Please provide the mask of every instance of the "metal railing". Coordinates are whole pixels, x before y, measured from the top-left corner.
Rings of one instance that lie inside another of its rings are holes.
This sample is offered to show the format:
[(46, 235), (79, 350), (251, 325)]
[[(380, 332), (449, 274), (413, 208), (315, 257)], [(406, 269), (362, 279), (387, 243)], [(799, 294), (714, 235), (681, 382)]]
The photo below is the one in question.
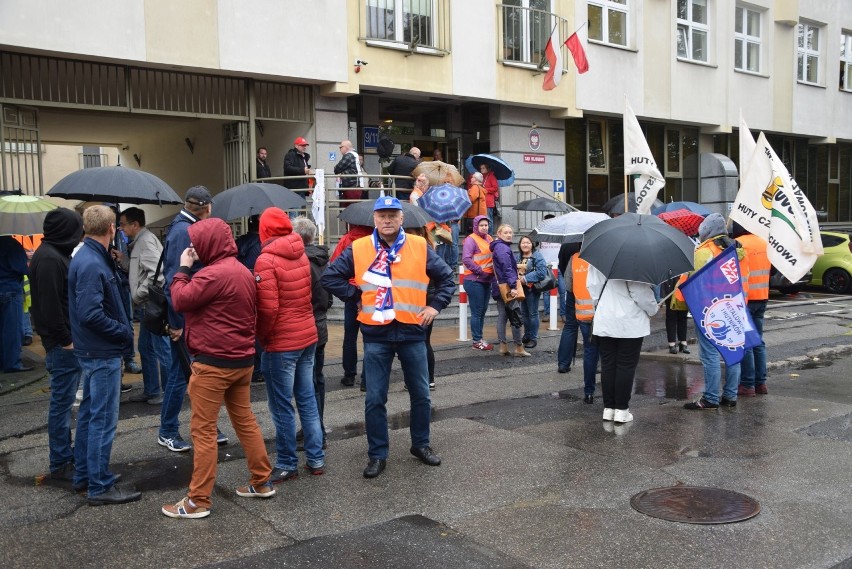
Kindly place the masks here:
[[(517, 232), (519, 236), (530, 232), (543, 220), (545, 215), (552, 214), (561, 215), (555, 212), (539, 211), (521, 211), (515, 210), (517, 217)], [(532, 184), (525, 183), (514, 185), (517, 195), (517, 203), (538, 197), (553, 198), (553, 194), (545, 191)], [(573, 205), (567, 204), (573, 210), (578, 211)]]
[(359, 23), (359, 40), (395, 47), (413, 52), (423, 51), (428, 52), (432, 50), (443, 53), (450, 53), (450, 35), (449, 0), (358, 0), (360, 13)]
[(542, 69), (546, 65), (545, 48), (554, 26), (559, 26), (559, 35), (562, 41), (566, 40), (569, 30), (566, 19), (544, 9), (531, 7), (523, 7), (504, 4), (498, 4), (498, 11), (498, 61), (534, 65)]

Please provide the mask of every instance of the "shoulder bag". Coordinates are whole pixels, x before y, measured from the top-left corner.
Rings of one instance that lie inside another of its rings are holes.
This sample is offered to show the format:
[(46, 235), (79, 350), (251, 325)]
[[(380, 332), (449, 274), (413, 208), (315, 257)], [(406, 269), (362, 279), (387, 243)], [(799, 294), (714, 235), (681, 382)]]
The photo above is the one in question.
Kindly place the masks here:
[(164, 289), (165, 283), (162, 285), (157, 284), (163, 263), (165, 251), (165, 247), (159, 260), (152, 282), (148, 288), (148, 296), (144, 304), (144, 315), (141, 325), (145, 327), (149, 332), (159, 336), (167, 336), (168, 332), (167, 328), (168, 324), (168, 304)]
[(535, 282), (531, 284), (533, 290), (537, 292), (543, 292), (548, 291), (552, 289), (557, 288), (557, 282), (552, 270), (548, 267), (546, 271), (546, 276), (542, 280)]

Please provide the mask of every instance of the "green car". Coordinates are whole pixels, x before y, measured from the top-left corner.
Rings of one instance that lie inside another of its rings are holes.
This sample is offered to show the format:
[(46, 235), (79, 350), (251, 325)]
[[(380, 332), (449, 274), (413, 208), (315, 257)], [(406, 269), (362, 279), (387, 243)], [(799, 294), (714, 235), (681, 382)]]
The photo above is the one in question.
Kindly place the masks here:
[(841, 294), (850, 292), (852, 285), (852, 244), (848, 233), (829, 231), (821, 231), (821, 235), (824, 252), (817, 260), (812, 269), (813, 273), (810, 285), (821, 285), (831, 292)]

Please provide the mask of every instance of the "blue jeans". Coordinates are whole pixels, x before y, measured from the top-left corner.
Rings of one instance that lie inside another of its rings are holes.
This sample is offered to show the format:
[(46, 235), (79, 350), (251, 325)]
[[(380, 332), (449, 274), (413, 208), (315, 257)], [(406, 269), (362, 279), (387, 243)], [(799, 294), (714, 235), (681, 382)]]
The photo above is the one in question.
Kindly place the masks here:
[(30, 312), (21, 312), (21, 329), (23, 337), (33, 337), (33, 331)]
[[(179, 436), (179, 414), (182, 408), (188, 384), (188, 378), (184, 371), (180, 360), (179, 347), (177, 343), (169, 341), (169, 350), (171, 359), (168, 371), (168, 375), (163, 395), (163, 402), (161, 406), (161, 423), (159, 431), (159, 435), (165, 438), (173, 438)], [(182, 337), (179, 342), (183, 341)]]
[(93, 498), (110, 490), (115, 482), (115, 475), (108, 469), (112, 446), (118, 421), (122, 362), (122, 358), (117, 356), (113, 358), (78, 358), (82, 371), (83, 398), (79, 408), (75, 444), (75, 469), (74, 486), (88, 482), (88, 497)]
[(750, 313), (756, 329), (760, 335), (760, 344), (745, 351), (744, 357), (741, 363), (741, 376), (740, 385), (745, 387), (752, 388), (756, 385), (762, 385), (766, 383), (767, 368), (765, 343), (763, 339), (764, 316), (767, 304), (766, 300), (752, 301), (748, 303), (748, 309)]
[[(139, 326), (138, 351), (140, 358), (142, 370), (144, 394), (153, 397), (159, 396), (167, 381), (170, 363), (170, 356), (168, 342), (168, 337), (162, 337), (152, 333), (143, 326)], [(140, 321), (144, 319), (145, 313), (144, 307), (136, 307), (135, 313), (139, 316)]]
[(557, 352), (557, 360), (559, 368), (569, 370), (573, 364), (576, 352), (579, 325), (576, 316), (575, 309), (572, 296), (565, 317), (565, 323), (563, 327)]
[(326, 343), (321, 344), (317, 344), (315, 353), (313, 371), (313, 382), (318, 415), (323, 436), (325, 440), (324, 412), (325, 400), (325, 377), (323, 372), (324, 366), (324, 355)]
[(721, 387), (721, 366), (722, 360), (719, 352), (709, 339), (699, 330), (697, 336), (701, 360), (704, 373), (704, 397), (709, 403), (719, 404), (721, 395), (730, 400), (736, 400), (740, 378), (741, 368), (739, 363), (731, 366), (726, 366), (726, 377), (724, 390), (720, 395)]
[(460, 220), (456, 220), (455, 222), (450, 222), (449, 225), (451, 229), (451, 234), (453, 242), (449, 246), (449, 258), (451, 260), (446, 262), (455, 274), (458, 272), (459, 258), (459, 250)]
[(285, 352), (264, 352), (262, 359), (263, 374), (265, 378), (270, 412), (276, 431), (276, 448), (277, 454), (275, 467), (290, 471), (297, 470), (295, 411), (292, 403), (295, 398), (304, 435), (304, 445), (308, 466), (317, 467), (324, 465), (324, 452), (322, 448), (323, 435), (315, 398), (313, 369), (316, 343), (304, 349)]
[[(357, 319), (358, 312), (357, 303), (354, 301), (346, 301), (344, 304), (344, 335), (342, 349), (342, 365), (345, 376), (354, 378), (357, 374), (357, 364), (358, 360), (357, 347), (358, 336), (360, 328)], [(364, 375), (362, 370), (362, 380)]]
[(490, 283), (483, 283), (472, 280), (465, 280), (464, 285), (465, 292), (467, 293), (470, 311), (470, 327), (473, 342), (480, 342), (483, 338), (483, 328), (485, 315), (487, 311), (491, 288)]
[(387, 459), (389, 448), (389, 436), (386, 407), (391, 367), (395, 356), (399, 357), (410, 400), (410, 433), (412, 447), (421, 448), (429, 445), (431, 405), (428, 381), (428, 370), (425, 364), (427, 358), (425, 342), (421, 341), (409, 342), (369, 342), (364, 344), (364, 372), (366, 377), (367, 387), (365, 402), (365, 421), (368, 443), (368, 455), (370, 459)]
[(74, 461), (74, 453), (72, 445), (71, 428), (72, 407), (74, 402), (80, 379), (81, 368), (78, 360), (72, 349), (64, 349), (59, 345), (46, 352), (45, 362), (47, 370), (50, 376), (50, 397), (48, 413), (49, 463), (51, 472), (55, 472), (65, 465)]
[(537, 340), (540, 324), (540, 319), (538, 309), (542, 293), (531, 289), (525, 290), (525, 298), (521, 303), (521, 311), (523, 319), (525, 335), (531, 340)]
[(599, 356), (599, 349), (597, 344), (592, 342), (592, 321), (580, 321), (572, 317), (570, 322), (564, 325), (557, 354), (559, 368), (570, 369), (576, 349), (578, 329), (582, 334), (583, 340), (583, 362), (584, 394), (593, 395), (595, 391), (595, 378)]
[(0, 369), (5, 370), (18, 369), (22, 367), (21, 354), (22, 347), (21, 318), (23, 307), (23, 295), (22, 291), (6, 292), (0, 293), (0, 330), (2, 338), (0, 342)]

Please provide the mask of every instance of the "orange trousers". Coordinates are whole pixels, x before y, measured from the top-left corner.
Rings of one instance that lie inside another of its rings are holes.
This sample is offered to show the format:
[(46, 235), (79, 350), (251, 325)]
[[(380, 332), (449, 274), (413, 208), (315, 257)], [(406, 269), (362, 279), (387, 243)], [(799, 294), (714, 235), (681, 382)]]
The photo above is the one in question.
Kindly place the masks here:
[(209, 508), (218, 466), (217, 420), (223, 401), (246, 457), (251, 477), (249, 483), (254, 486), (261, 485), (269, 480), (272, 470), (262, 434), (250, 404), (250, 385), (253, 366), (235, 369), (218, 367), (193, 361), (188, 388), (191, 404), (190, 430), (194, 452), (193, 473), (189, 488), (189, 497), (198, 506)]

